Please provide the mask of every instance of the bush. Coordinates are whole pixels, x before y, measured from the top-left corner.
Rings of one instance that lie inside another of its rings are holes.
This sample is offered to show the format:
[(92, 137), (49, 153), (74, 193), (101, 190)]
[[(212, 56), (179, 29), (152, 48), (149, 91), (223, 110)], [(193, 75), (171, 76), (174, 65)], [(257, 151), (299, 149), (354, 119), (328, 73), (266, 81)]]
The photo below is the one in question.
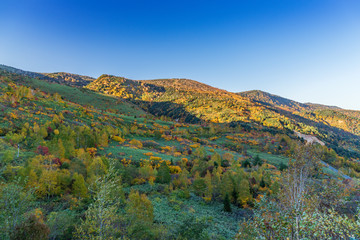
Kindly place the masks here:
[(50, 230), (47, 225), (43, 223), (42, 219), (34, 214), (31, 214), (26, 220), (15, 228), (11, 235), (11, 239), (18, 240), (47, 240), (50, 233)]
[(160, 161), (162, 158), (161, 157), (151, 156), (150, 155), (150, 160), (156, 161)]
[(137, 148), (141, 149), (143, 146), (141, 142), (141, 141), (134, 139), (133, 138), (130, 142), (131, 145)]
[(171, 179), (170, 169), (165, 162), (163, 162), (158, 170), (158, 173), (156, 178), (156, 182), (161, 183), (167, 184), (170, 183)]
[(201, 219), (197, 219), (193, 216), (190, 216), (182, 221), (182, 222), (178, 227), (175, 236), (177, 236), (177, 239), (207, 239), (207, 237), (205, 231), (208, 227), (209, 225), (207, 221), (203, 218)]
[(124, 139), (119, 136), (114, 136), (111, 138), (115, 141), (119, 142), (120, 144), (124, 143), (125, 139)]
[(253, 162), (254, 166), (258, 166), (256, 165), (261, 166), (263, 163), (263, 159), (262, 161), (258, 155), (257, 154)]

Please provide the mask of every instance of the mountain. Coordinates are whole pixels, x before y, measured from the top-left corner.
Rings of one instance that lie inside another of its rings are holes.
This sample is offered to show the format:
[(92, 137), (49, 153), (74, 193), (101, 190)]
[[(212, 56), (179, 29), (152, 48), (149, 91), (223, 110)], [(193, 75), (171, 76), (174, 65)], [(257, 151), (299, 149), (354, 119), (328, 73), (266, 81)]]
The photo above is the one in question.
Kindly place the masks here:
[[(206, 85), (193, 80), (183, 79), (134, 80), (131, 80), (126, 78), (107, 75), (102, 75), (85, 87), (91, 90), (118, 97), (129, 100), (145, 109), (156, 103), (158, 107), (163, 103), (172, 103), (182, 107), (184, 110), (202, 120), (214, 122), (231, 122), (242, 121), (249, 122), (253, 121), (258, 122), (270, 127), (285, 128), (293, 130), (301, 130), (301, 126), (297, 123), (300, 118), (308, 120), (306, 124), (317, 127), (322, 124), (336, 127), (357, 135), (360, 135), (359, 120), (360, 112), (344, 110), (339, 108), (309, 104), (305, 104), (268, 93), (260, 91), (251, 91), (239, 93), (233, 93)], [(162, 109), (158, 109), (157, 115), (162, 115)]]
[(56, 73), (41, 73), (45, 76), (44, 77), (43, 79), (55, 82), (61, 84), (63, 84), (71, 86), (82, 87), (87, 85), (94, 80), (94, 78), (86, 76), (75, 74), (68, 73), (64, 72), (58, 72)]
[(272, 106), (276, 108), (283, 109), (292, 113), (298, 115), (316, 122), (323, 123), (327, 125), (335, 127), (360, 136), (360, 111), (347, 110), (334, 106), (330, 106), (318, 104), (308, 103), (301, 103), (288, 99), (268, 93), (257, 90), (253, 91), (238, 93), (239, 95), (248, 97), (252, 100), (263, 104)]
[(38, 73), (34, 72), (26, 71), (19, 69), (0, 64), (0, 69), (3, 70), (13, 73), (30, 77), (42, 80), (45, 80), (49, 82), (67, 85), (70, 86), (78, 87), (82, 87), (88, 85), (90, 82), (94, 80), (94, 78), (86, 76), (81, 75), (62, 72), (54, 73)]
[[(338, 108), (311, 104), (305, 104), (261, 91), (250, 91), (239, 93), (233, 93), (192, 80), (186, 79), (133, 80), (123, 77), (114, 76), (105, 74), (96, 79), (68, 73), (40, 74), (20, 70), (2, 65), (3, 69), (23, 75), (33, 77), (42, 81), (80, 88), (82, 92), (87, 91), (98, 99), (102, 106), (115, 109), (123, 113), (139, 112), (141, 114), (169, 117), (176, 120), (189, 123), (228, 123), (234, 126), (245, 124), (258, 124), (271, 129), (291, 132), (295, 131), (304, 134), (316, 136), (340, 153), (350, 157), (360, 155), (358, 148), (360, 144), (360, 115), (358, 111), (351, 111)], [(74, 99), (81, 104), (85, 103), (82, 99), (89, 99), (86, 104), (91, 104), (91, 98), (74, 96), (71, 91), (65, 90), (61, 93), (70, 100)], [(107, 97), (112, 100), (106, 104), (102, 97)], [(30, 86), (37, 81), (31, 80)], [(36, 86), (42, 86), (39, 81)], [(112, 101), (116, 104), (108, 104)]]
[(341, 110), (342, 108), (335, 106), (329, 106), (321, 104), (309, 103), (305, 103), (305, 105), (307, 105), (314, 109), (330, 109), (337, 110)]
[(262, 104), (265, 104), (281, 108), (286, 110), (293, 111), (300, 111), (321, 110), (325, 109), (338, 110), (343, 110), (342, 108), (335, 106), (329, 106), (320, 104), (312, 103), (302, 103), (279, 96), (273, 94), (258, 90), (252, 90), (250, 91), (236, 93), (242, 96), (247, 97)]
[[(205, 121), (220, 122), (245, 121), (248, 117), (246, 112), (241, 112), (246, 105), (255, 105), (248, 100), (235, 94), (206, 85), (192, 80), (184, 79), (133, 80), (127, 78), (105, 75), (103, 75), (85, 87), (87, 88), (96, 91), (127, 99), (140, 106), (145, 110), (155, 115), (162, 116), (162, 115), (169, 116), (175, 119), (182, 119), (195, 124), (201, 120)], [(216, 108), (216, 112), (211, 110)]]
[(98, 108), (100, 110), (107, 110), (115, 112), (134, 116), (147, 115), (147, 113), (145, 112), (136, 105), (128, 101), (119, 99), (110, 95), (105, 95), (98, 92), (91, 91), (85, 88), (81, 87), (75, 87), (67, 82), (59, 81), (61, 82), (54, 82), (53, 79), (47, 80), (43, 78), (35, 77), (37, 78), (29, 77), (30, 75), (38, 76), (36, 73), (28, 72), (25, 75), (22, 70), (16, 72), (22, 71), (22, 74), (14, 73), (14, 69), (11, 69), (11, 71), (1, 70), (0, 68), (0, 77), (4, 78), (11, 82), (29, 87), (35, 89), (40, 90), (49, 94), (59, 94), (62, 98), (85, 107), (89, 107), (90, 106)]
[(288, 99), (275, 95), (265, 92), (258, 90), (251, 90), (253, 91), (248, 91), (237, 93), (238, 95), (250, 98), (251, 99), (262, 104), (265, 104), (281, 108), (287, 110), (293, 111), (297, 111), (310, 110), (311, 106)]
[[(270, 128), (294, 131), (317, 136), (339, 152), (348, 152), (347, 156), (360, 156), (359, 150), (355, 150), (360, 143), (360, 119), (357, 111), (351, 113), (344, 110), (330, 107), (322, 107), (305, 104), (260, 91), (252, 91), (240, 93), (234, 93), (212, 87), (194, 80), (182, 79), (131, 80), (126, 78), (107, 75), (103, 75), (85, 87), (94, 91), (119, 97), (130, 101), (144, 110), (156, 116), (165, 116), (191, 123), (209, 122), (218, 123), (230, 123), (234, 125), (241, 123), (256, 123)], [(339, 146), (339, 142), (345, 142)]]

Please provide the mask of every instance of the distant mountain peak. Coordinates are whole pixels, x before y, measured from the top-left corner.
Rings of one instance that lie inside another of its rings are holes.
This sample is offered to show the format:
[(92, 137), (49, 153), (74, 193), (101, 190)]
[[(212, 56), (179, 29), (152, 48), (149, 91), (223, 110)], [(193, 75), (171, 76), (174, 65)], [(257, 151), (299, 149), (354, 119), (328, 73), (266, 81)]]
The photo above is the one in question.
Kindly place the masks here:
[(252, 91), (247, 91), (238, 93), (236, 94), (243, 96), (243, 97), (247, 97), (254, 101), (264, 104), (270, 105), (282, 108), (287, 110), (298, 111), (311, 109), (309, 105), (288, 99), (283, 97), (259, 90), (250, 90)]
[(335, 106), (330, 106), (321, 104), (311, 103), (304, 103), (309, 106), (310, 106), (315, 109), (328, 109), (339, 110), (343, 110), (342, 108)]

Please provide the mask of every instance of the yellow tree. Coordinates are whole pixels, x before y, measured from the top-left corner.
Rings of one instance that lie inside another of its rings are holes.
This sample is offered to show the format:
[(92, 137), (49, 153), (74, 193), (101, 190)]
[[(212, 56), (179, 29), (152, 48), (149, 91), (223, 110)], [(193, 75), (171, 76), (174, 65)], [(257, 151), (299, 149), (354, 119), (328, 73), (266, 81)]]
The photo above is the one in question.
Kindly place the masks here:
[(105, 132), (100, 135), (99, 144), (104, 147), (107, 147), (108, 145), (108, 134)]
[(156, 176), (155, 172), (153, 168), (149, 162), (145, 162), (143, 166), (141, 168), (140, 166), (139, 172), (142, 178), (143, 177), (144, 179), (148, 179), (152, 177), (155, 178)]
[(231, 174), (228, 170), (222, 177), (221, 182), (221, 192), (222, 198), (225, 198), (226, 194), (232, 195), (231, 194), (234, 188), (234, 185), (232, 179)]
[(35, 189), (38, 185), (38, 177), (34, 170), (32, 169), (31, 169), (28, 175), (27, 187), (29, 188), (33, 188)]
[(59, 138), (57, 146), (57, 154), (60, 158), (64, 158), (65, 156), (65, 150), (62, 140)]
[(206, 190), (204, 199), (208, 202), (211, 201), (212, 197), (213, 190), (212, 181), (212, 176), (210, 172), (209, 173), (209, 169), (206, 174), (204, 179), (206, 184)]
[(38, 184), (38, 189), (37, 187), (36, 192), (40, 197), (45, 197), (46, 195), (49, 200), (50, 196), (52, 196), (58, 194), (60, 190), (60, 188), (58, 185), (57, 177), (58, 173), (57, 170), (43, 170), (41, 176), (39, 177)]
[(132, 238), (139, 239), (149, 238), (152, 233), (152, 228), (154, 216), (153, 213), (153, 206), (151, 202), (145, 194), (141, 194), (137, 191), (131, 191), (127, 202), (126, 209), (126, 217), (128, 225), (128, 233)]
[(211, 157), (211, 163), (215, 166), (221, 166), (221, 158), (220, 153), (219, 155), (216, 151)]
[(105, 165), (101, 157), (95, 157), (90, 164), (87, 169), (87, 182), (90, 183), (95, 181), (99, 176), (103, 176), (106, 172), (107, 170)]
[(239, 203), (244, 207), (251, 198), (251, 196), (249, 184), (248, 180), (244, 178), (244, 179), (241, 180), (238, 186), (238, 190), (237, 188), (238, 194), (238, 199), (237, 199)]
[(82, 174), (74, 173), (73, 178), (74, 181), (72, 185), (73, 194), (78, 197), (81, 198), (86, 198), (88, 194), (88, 190), (85, 184), (85, 182)]

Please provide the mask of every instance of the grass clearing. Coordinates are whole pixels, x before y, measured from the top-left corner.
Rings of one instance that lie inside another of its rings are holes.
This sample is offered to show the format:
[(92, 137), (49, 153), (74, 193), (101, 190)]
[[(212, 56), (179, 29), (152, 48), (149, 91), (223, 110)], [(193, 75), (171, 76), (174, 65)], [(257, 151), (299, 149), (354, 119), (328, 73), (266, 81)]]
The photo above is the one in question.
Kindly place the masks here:
[(57, 93), (61, 95), (65, 99), (72, 102), (85, 106), (90, 105), (102, 110), (113, 109), (122, 114), (128, 114), (137, 116), (146, 114), (143, 110), (133, 104), (126, 101), (119, 102), (117, 98), (94, 92), (90, 90), (83, 88), (79, 88), (62, 85), (54, 83), (50, 83), (43, 80), (34, 79), (30, 78), (23, 78), (22, 83), (27, 86), (52, 94)]

